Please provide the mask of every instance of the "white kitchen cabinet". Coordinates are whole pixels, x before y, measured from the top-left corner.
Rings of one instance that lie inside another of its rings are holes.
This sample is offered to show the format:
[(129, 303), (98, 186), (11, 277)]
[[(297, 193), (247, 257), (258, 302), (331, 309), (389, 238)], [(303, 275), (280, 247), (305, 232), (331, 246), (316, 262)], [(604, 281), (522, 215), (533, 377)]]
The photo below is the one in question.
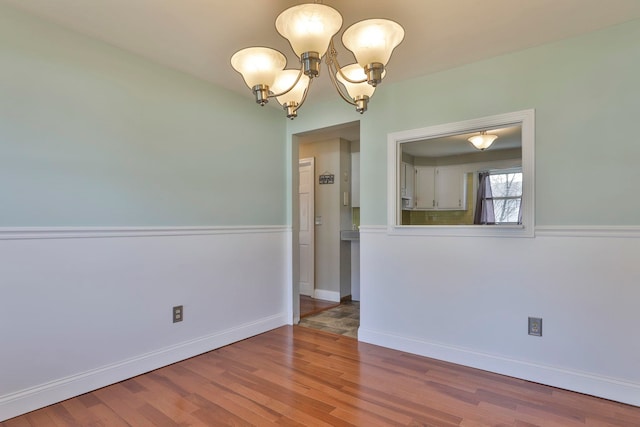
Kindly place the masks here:
[(427, 166), (415, 166), (415, 209), (435, 209), (435, 167)]
[(458, 209), (462, 210), (466, 209), (466, 191), (463, 171), (459, 167), (453, 166), (441, 167), (436, 168), (436, 175), (435, 179), (436, 187), (436, 209), (449, 209), (454, 210)]
[(413, 208), (414, 204), (415, 169), (414, 166), (406, 162), (402, 162), (400, 172), (400, 189), (402, 201), (402, 205), (403, 209), (409, 209)]
[(415, 166), (416, 174), (415, 187), (416, 201), (415, 208), (427, 210), (466, 210), (466, 185), (464, 172), (459, 166), (443, 166), (439, 167), (427, 166)]

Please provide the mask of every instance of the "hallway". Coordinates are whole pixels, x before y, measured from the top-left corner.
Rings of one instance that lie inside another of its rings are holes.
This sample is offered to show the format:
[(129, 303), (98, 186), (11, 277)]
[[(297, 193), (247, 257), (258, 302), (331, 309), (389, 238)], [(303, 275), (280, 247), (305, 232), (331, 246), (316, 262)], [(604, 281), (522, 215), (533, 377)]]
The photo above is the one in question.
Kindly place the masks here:
[(301, 326), (333, 333), (353, 338), (357, 338), (357, 333), (359, 325), (359, 302), (355, 301), (345, 301), (339, 305), (302, 317), (299, 324)]

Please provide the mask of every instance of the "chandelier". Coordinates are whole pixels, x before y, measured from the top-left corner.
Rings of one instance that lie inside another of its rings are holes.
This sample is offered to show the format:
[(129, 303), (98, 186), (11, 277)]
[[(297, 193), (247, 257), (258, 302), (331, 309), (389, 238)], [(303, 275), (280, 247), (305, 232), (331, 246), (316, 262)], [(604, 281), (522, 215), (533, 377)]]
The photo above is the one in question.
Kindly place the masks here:
[(336, 10), (323, 4), (313, 3), (295, 6), (285, 10), (277, 17), (275, 25), (278, 33), (288, 40), (293, 50), (300, 59), (300, 69), (286, 69), (286, 58), (280, 51), (265, 47), (249, 47), (238, 51), (231, 58), (231, 66), (241, 74), (254, 95), (257, 103), (264, 106), (270, 98), (275, 98), (283, 107), (290, 119), (296, 118), (298, 110), (305, 100), (311, 83), (320, 73), (321, 60), (324, 55), (331, 81), (343, 100), (354, 106), (359, 113), (366, 111), (369, 100), (385, 75), (385, 68), (394, 48), (404, 39), (404, 29), (396, 22), (384, 19), (369, 19), (357, 22), (345, 30), (342, 36), (342, 44), (353, 53), (357, 62), (343, 67), (339, 65), (332, 37), (342, 28), (342, 15)]

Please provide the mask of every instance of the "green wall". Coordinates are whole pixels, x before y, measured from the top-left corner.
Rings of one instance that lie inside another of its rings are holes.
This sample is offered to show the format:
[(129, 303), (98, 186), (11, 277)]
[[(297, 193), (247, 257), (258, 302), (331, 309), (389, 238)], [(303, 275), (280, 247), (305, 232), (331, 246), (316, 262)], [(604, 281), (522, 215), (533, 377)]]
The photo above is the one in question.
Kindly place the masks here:
[(170, 226), (211, 225), (280, 225), (285, 223), (285, 120), (277, 108), (257, 108), (249, 92), (243, 97), (95, 40), (63, 29), (0, 4), (0, 201), (0, 226)]
[[(395, 84), (381, 84), (361, 122), (361, 225), (386, 225), (387, 133), (459, 121), (532, 108), (536, 109), (536, 225), (640, 225), (640, 198), (635, 196), (640, 160), (640, 145), (637, 141), (637, 118), (640, 106), (640, 21), (636, 20), (597, 32), (466, 65), (458, 68)], [(288, 127), (288, 134), (292, 134), (354, 120), (354, 114), (346, 113), (337, 118), (339, 100), (313, 107)], [(393, 57), (388, 72), (393, 73)]]

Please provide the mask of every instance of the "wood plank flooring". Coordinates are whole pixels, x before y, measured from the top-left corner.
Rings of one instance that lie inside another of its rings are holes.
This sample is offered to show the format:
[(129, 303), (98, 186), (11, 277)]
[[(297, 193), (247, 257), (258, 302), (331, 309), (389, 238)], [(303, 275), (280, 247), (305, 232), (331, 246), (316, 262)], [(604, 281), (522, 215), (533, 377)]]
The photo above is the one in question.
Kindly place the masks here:
[(640, 426), (640, 408), (622, 404), (358, 342), (351, 338), (297, 326), (287, 326), (98, 390), (1, 423), (0, 427), (131, 426), (267, 426), (274, 425), (297, 426), (501, 426)]
[(311, 298), (310, 296), (300, 295), (300, 316), (301, 318), (315, 314), (316, 314), (330, 308), (339, 306), (341, 303)]

